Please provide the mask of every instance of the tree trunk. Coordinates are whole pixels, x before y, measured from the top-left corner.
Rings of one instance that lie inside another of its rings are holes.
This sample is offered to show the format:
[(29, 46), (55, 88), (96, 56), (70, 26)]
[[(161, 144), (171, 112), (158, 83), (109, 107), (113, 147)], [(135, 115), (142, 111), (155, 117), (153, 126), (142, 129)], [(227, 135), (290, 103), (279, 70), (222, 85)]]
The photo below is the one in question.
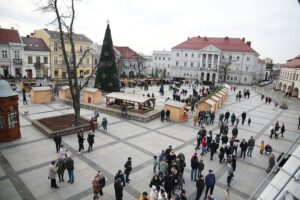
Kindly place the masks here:
[(74, 99), (73, 100), (73, 106), (75, 113), (75, 126), (78, 126), (79, 125), (80, 117), (80, 95), (76, 94)]

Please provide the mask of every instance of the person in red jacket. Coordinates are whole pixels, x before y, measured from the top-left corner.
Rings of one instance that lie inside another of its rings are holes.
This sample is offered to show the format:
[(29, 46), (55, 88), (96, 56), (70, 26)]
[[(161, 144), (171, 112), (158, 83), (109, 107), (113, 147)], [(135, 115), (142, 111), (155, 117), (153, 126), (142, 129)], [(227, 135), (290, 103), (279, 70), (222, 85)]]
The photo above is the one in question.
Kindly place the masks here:
[(204, 156), (207, 151), (207, 141), (206, 137), (203, 137), (201, 141), (202, 151), (201, 155), (203, 156), (203, 154)]
[(92, 117), (89, 123), (90, 123), (90, 130), (93, 132), (95, 132), (95, 128), (94, 117)]

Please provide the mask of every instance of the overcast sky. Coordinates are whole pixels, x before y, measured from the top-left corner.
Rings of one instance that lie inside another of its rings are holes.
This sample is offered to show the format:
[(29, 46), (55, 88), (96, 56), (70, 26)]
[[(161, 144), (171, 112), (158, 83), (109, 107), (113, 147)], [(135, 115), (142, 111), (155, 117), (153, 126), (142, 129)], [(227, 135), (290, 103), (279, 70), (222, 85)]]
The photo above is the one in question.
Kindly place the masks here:
[[(75, 32), (79, 33), (83, 33), (95, 42), (102, 44), (107, 21), (109, 18), (114, 45), (123, 46), (129, 46), (136, 51), (150, 55), (153, 50), (169, 50), (174, 46), (193, 36), (225, 37), (225, 36), (242, 38), (243, 37), (252, 42), (252, 47), (259, 53), (261, 58), (270, 57), (276, 62), (284, 63), (288, 59), (293, 58), (300, 54), (300, 6), (297, 0), (183, 0), (108, 0), (104, 1), (100, 0), (83, 0), (76, 5), (76, 19)], [(55, 17), (50, 14), (42, 14), (38, 11), (34, 11), (39, 7), (35, 4), (40, 0), (0, 0), (0, 23), (1, 27), (6, 28), (14, 27), (18, 29), (23, 37), (36, 29), (44, 28), (55, 29), (56, 27), (52, 25), (46, 25)]]

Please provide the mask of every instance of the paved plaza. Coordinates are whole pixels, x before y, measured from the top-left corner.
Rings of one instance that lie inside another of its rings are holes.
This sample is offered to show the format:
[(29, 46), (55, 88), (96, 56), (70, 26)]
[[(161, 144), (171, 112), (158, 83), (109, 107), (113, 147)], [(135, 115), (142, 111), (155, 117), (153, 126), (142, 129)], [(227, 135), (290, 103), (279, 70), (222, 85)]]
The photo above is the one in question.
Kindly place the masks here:
[[(131, 181), (124, 189), (124, 200), (137, 200), (143, 191), (150, 191), (149, 184), (153, 175), (152, 166), (152, 156), (171, 145), (175, 148), (175, 153), (185, 153), (187, 165), (184, 173), (185, 183), (184, 188), (187, 192), (189, 199), (194, 199), (196, 194), (195, 182), (190, 182), (190, 157), (195, 153), (196, 135), (199, 129), (193, 125), (191, 114), (187, 123), (160, 122), (159, 118), (147, 123), (142, 123), (100, 113), (100, 120), (105, 116), (108, 120), (108, 133), (98, 129), (95, 134), (94, 150), (90, 153), (85, 152), (81, 155), (77, 154), (78, 147), (77, 134), (63, 136), (63, 143), (72, 154), (75, 164), (75, 184), (59, 183), (59, 189), (50, 189), (50, 180), (47, 179), (50, 162), (58, 158), (54, 142), (32, 126), (31, 120), (47, 117), (73, 113), (73, 108), (58, 101), (48, 104), (39, 105), (30, 103), (25, 107), (20, 100), (19, 105), (22, 138), (12, 142), (0, 144), (0, 199), (7, 200), (25, 199), (30, 200), (58, 200), (62, 199), (73, 200), (91, 200), (93, 196), (91, 183), (98, 170), (102, 171), (108, 180), (104, 190), (103, 200), (110, 200), (115, 199), (114, 194), (113, 182), (114, 176), (118, 169), (123, 170), (127, 157), (133, 157), (133, 170), (131, 174)], [(220, 113), (228, 110), (240, 116), (243, 111), (247, 111), (247, 117), (251, 116), (252, 122), (250, 126), (239, 124), (239, 138), (249, 139), (252, 135), (256, 140), (256, 145), (252, 158), (238, 159), (234, 180), (232, 182), (232, 200), (248, 199), (263, 179), (267, 176), (266, 170), (268, 163), (268, 156), (259, 154), (259, 144), (263, 140), (274, 148), (276, 156), (287, 149), (298, 134), (297, 126), (300, 109), (299, 101), (294, 99), (288, 100), (289, 109), (273, 111), (274, 103), (268, 104), (261, 100), (260, 95), (251, 90), (251, 95), (249, 99), (242, 99), (239, 103), (235, 99), (235, 93), (231, 92), (221, 109), (216, 112), (216, 122)], [(209, 154), (202, 157), (205, 163), (204, 174), (207, 174), (209, 169), (213, 169), (216, 175), (217, 181), (214, 191), (217, 199), (224, 199), (226, 186), (227, 166), (218, 163), (218, 155), (216, 154), (213, 161), (209, 161)], [(274, 140), (269, 139), (269, 129), (276, 120), (285, 123), (286, 128), (285, 137)], [(155, 92), (157, 99), (157, 108), (162, 107), (166, 97), (171, 95), (171, 91), (166, 91), (166, 96), (159, 98), (158, 87), (151, 87), (149, 93)], [(81, 109), (82, 116), (89, 119), (94, 115), (92, 110)], [(214, 137), (220, 131), (216, 123), (212, 126), (206, 126), (207, 131), (212, 129)], [(148, 93), (136, 88), (127, 91), (135, 90), (135, 93), (146, 94)], [(65, 172), (65, 180), (69, 179), (66, 171)], [(24, 115), (24, 111), (29, 111), (28, 116)], [(293, 151), (299, 143), (291, 149)], [(88, 146), (85, 142), (86, 151)], [(231, 126), (229, 132), (231, 136)]]

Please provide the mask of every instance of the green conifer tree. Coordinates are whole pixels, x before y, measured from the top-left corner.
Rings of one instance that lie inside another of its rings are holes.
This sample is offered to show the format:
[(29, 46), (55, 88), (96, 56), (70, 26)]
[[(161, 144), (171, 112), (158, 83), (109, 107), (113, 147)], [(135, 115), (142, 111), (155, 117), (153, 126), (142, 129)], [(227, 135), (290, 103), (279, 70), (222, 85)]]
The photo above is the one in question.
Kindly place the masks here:
[(104, 38), (100, 57), (99, 62), (97, 66), (97, 70), (95, 82), (95, 88), (100, 88), (102, 91), (107, 92), (118, 92), (120, 91), (119, 80), (117, 70), (116, 60), (114, 51), (110, 28), (109, 24), (108, 23), (106, 30)]

